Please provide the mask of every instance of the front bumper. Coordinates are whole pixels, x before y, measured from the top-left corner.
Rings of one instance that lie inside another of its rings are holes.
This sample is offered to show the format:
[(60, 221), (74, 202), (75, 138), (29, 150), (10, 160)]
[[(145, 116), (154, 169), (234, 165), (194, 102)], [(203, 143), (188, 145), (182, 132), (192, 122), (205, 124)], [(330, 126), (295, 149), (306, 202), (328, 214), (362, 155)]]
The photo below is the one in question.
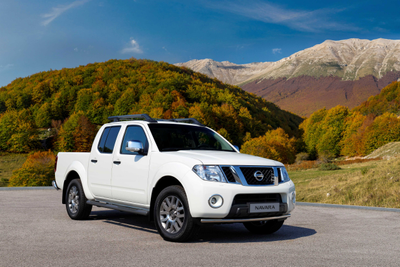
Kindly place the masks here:
[[(192, 217), (204, 220), (215, 219), (224, 220), (243, 220), (250, 219), (265, 220), (270, 217), (278, 217), (288, 215), (295, 207), (295, 187), (292, 181), (281, 183), (277, 185), (257, 186), (246, 186), (239, 184), (223, 183), (217, 182), (203, 181), (194, 174), (189, 172), (186, 177), (190, 183), (185, 183), (184, 187), (187, 194), (190, 210)], [(265, 203), (280, 203), (280, 208), (279, 212), (268, 213), (249, 213), (248, 208), (250, 203)], [(246, 203), (237, 203), (233, 201), (237, 195), (252, 195), (256, 196), (269, 194), (274, 195), (279, 195), (279, 201), (274, 200), (268, 201), (256, 201), (250, 200)], [(212, 208), (209, 204), (209, 198), (214, 195), (220, 195), (223, 199), (223, 205), (218, 208)]]

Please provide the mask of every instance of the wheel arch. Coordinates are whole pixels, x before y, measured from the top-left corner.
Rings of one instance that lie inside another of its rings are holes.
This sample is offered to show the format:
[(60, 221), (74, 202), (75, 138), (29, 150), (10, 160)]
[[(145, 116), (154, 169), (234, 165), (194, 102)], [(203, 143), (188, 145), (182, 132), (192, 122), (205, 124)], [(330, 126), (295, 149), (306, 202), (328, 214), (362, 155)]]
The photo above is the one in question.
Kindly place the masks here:
[(154, 186), (151, 194), (150, 209), (149, 217), (150, 221), (153, 221), (154, 219), (153, 209), (155, 204), (155, 201), (159, 193), (165, 188), (172, 185), (177, 185), (182, 186), (182, 187), (185, 192), (185, 189), (182, 183), (176, 178), (168, 175), (169, 176), (165, 176), (158, 180), (155, 186)]
[(65, 179), (63, 185), (63, 194), (62, 203), (65, 204), (65, 192), (66, 188), (71, 180), (74, 178), (78, 178), (80, 179), (84, 194), (87, 199), (92, 199), (94, 198), (88, 186), (88, 181), (87, 170), (83, 164), (79, 161), (73, 161), (68, 167), (66, 172)]
[(66, 202), (66, 191), (69, 184), (73, 179), (80, 179), (80, 177), (78, 173), (74, 170), (71, 170), (67, 175), (65, 181), (64, 179), (63, 189), (62, 200), (62, 204), (65, 204)]

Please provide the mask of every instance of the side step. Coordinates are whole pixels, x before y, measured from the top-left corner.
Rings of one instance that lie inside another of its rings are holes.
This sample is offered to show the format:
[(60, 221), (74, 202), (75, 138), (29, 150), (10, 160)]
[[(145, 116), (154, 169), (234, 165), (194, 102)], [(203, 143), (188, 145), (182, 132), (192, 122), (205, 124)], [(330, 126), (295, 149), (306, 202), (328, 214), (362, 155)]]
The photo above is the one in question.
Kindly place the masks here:
[(149, 211), (148, 209), (131, 207), (126, 206), (122, 206), (114, 204), (105, 203), (97, 201), (89, 200), (88, 199), (87, 204), (88, 204), (100, 207), (102, 207), (117, 210), (121, 211), (128, 212), (140, 215), (144, 215), (144, 216), (148, 215)]

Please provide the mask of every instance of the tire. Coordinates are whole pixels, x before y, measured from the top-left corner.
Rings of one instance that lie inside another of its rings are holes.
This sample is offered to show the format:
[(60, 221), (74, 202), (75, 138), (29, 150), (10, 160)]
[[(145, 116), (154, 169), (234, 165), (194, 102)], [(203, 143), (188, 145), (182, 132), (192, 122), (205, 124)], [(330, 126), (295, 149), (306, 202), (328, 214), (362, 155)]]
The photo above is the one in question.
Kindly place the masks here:
[(73, 179), (68, 185), (66, 193), (66, 209), (68, 214), (70, 218), (76, 220), (80, 220), (87, 219), (90, 214), (92, 209), (92, 205), (86, 204), (87, 200), (84, 194), (80, 179)]
[(242, 224), (248, 229), (246, 230), (250, 231), (251, 233), (258, 234), (271, 234), (279, 230), (282, 226), (284, 222), (283, 220), (277, 221), (279, 220), (272, 220), (268, 221), (264, 221), (248, 222)]
[(165, 241), (180, 242), (187, 241), (197, 233), (199, 227), (191, 216), (187, 199), (184, 189), (180, 186), (175, 185), (167, 187), (160, 192), (156, 199), (154, 207), (154, 211), (155, 225), (159, 233)]

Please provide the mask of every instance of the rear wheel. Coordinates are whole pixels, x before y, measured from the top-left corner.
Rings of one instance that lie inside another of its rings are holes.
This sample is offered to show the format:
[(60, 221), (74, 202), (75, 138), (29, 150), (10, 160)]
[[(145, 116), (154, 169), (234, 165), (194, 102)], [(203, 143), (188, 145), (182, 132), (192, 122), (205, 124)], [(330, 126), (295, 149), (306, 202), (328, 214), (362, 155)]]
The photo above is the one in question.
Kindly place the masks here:
[(86, 204), (87, 200), (84, 194), (80, 179), (73, 179), (69, 184), (67, 188), (66, 194), (66, 209), (68, 214), (71, 219), (78, 220), (87, 219), (92, 209), (92, 205)]
[(272, 220), (268, 221), (263, 221), (249, 222), (243, 223), (246, 228), (251, 232), (257, 234), (271, 234), (279, 230), (282, 226), (284, 222), (283, 220), (280, 221), (276, 220)]
[(170, 186), (161, 191), (155, 202), (154, 211), (155, 225), (160, 235), (167, 241), (182, 242), (191, 238), (197, 231), (199, 227), (194, 221), (190, 214), (187, 198), (184, 189), (180, 186), (173, 185), (175, 186)]

